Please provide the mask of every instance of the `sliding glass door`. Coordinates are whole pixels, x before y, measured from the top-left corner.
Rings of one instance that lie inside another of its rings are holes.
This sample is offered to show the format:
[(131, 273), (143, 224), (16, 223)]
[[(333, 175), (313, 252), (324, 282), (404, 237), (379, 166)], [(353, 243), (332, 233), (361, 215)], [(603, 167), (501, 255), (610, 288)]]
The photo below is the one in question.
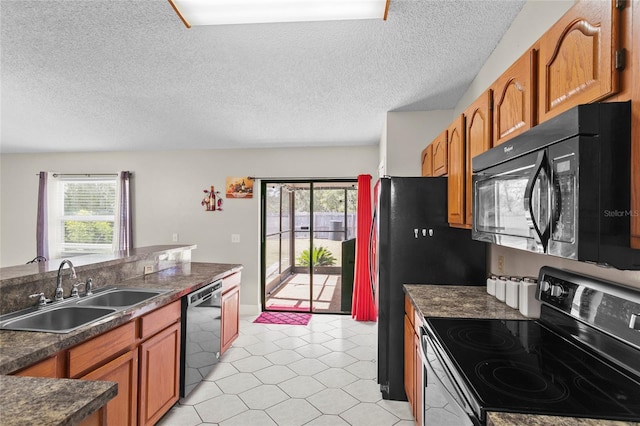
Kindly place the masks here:
[(298, 181), (262, 181), (262, 273), (263, 307), (267, 310), (344, 313), (350, 312), (350, 307), (355, 241), (355, 220), (357, 193), (355, 180), (302, 180)]
[(291, 221), (292, 217), (289, 213), (292, 194), (280, 185), (273, 185), (262, 191), (263, 201), (263, 235), (262, 242), (263, 271), (264, 280), (269, 283), (266, 291), (270, 291), (286, 279), (291, 272), (292, 264), (292, 239), (291, 235), (292, 229)]

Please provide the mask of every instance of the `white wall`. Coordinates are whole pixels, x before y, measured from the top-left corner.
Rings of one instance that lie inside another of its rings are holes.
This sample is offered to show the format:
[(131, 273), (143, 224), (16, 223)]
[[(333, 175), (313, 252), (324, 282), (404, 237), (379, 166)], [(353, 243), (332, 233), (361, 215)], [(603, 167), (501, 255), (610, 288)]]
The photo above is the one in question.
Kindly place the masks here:
[(420, 152), (449, 125), (453, 116), (451, 110), (436, 110), (434, 111), (388, 112), (386, 123), (386, 144), (381, 146), (381, 155), (386, 175), (393, 176), (421, 176)]
[[(559, 0), (549, 1), (529, 0), (525, 5), (499, 44), (484, 65), (456, 107), (455, 114), (459, 114), (482, 93), (517, 59), (550, 27), (575, 3), (571, 0)], [(497, 273), (498, 257), (502, 256), (504, 260), (504, 273), (508, 275), (529, 276), (536, 276), (541, 266), (548, 265), (598, 277), (640, 288), (640, 271), (623, 271), (602, 268), (594, 265), (548, 256), (534, 254), (523, 251), (492, 245), (489, 252), (489, 263), (491, 272)]]
[[(134, 246), (139, 247), (160, 244), (172, 244), (172, 233), (179, 233), (179, 243), (197, 244), (198, 248), (193, 252), (192, 260), (198, 262), (244, 263), (241, 303), (256, 309), (260, 302), (259, 183), (253, 199), (224, 199), (223, 212), (206, 212), (200, 203), (204, 195), (203, 190), (213, 185), (223, 193), (226, 176), (291, 177), (355, 177), (359, 174), (377, 175), (378, 147), (371, 147), (181, 151), (165, 152), (128, 152), (49, 154), (21, 154), (0, 156), (0, 187), (1, 191), (0, 232), (0, 266), (7, 266), (25, 263), (36, 255), (35, 233), (38, 179), (36, 175), (39, 171), (54, 171), (63, 173), (114, 172), (127, 169), (133, 172), (132, 190), (134, 199)], [(231, 243), (231, 234), (241, 234), (241, 243)]]
[(386, 171), (386, 165), (387, 157), (386, 159), (387, 147), (387, 121), (386, 118), (383, 125), (383, 129), (381, 137), (379, 144), (379, 151), (378, 176), (376, 177), (381, 177), (387, 174)]

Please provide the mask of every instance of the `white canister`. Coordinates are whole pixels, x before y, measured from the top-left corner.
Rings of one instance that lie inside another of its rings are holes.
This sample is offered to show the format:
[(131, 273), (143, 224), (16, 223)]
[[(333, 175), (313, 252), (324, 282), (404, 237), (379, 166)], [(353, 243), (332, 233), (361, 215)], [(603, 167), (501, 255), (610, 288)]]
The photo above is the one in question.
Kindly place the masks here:
[(537, 287), (537, 280), (532, 277), (525, 277), (521, 283), (519, 302), (519, 309), (521, 314), (530, 318), (539, 318), (540, 314), (541, 302), (535, 298)]
[(503, 302), (505, 301), (506, 297), (506, 287), (507, 277), (501, 276), (496, 280), (495, 289), (495, 295), (497, 299)]
[(490, 295), (495, 296), (496, 286), (496, 281), (498, 277), (497, 276), (492, 274), (487, 279), (487, 293)]
[(507, 280), (505, 287), (506, 287), (505, 294), (505, 300), (507, 305), (515, 309), (518, 309), (519, 301), (519, 295), (520, 285), (522, 278), (513, 276)]

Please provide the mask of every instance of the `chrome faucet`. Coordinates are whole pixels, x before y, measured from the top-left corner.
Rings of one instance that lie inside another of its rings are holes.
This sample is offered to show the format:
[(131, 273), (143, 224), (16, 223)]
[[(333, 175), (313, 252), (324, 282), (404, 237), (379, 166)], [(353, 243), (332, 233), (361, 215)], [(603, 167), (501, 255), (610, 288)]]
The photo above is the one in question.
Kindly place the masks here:
[(71, 270), (71, 278), (75, 279), (77, 277), (75, 269), (71, 261), (66, 259), (61, 262), (58, 270), (57, 279), (57, 283), (54, 300), (59, 301), (63, 300), (62, 276), (62, 271), (65, 264), (69, 266)]
[(88, 296), (93, 295), (92, 288), (92, 278), (87, 278), (85, 284), (85, 295)]

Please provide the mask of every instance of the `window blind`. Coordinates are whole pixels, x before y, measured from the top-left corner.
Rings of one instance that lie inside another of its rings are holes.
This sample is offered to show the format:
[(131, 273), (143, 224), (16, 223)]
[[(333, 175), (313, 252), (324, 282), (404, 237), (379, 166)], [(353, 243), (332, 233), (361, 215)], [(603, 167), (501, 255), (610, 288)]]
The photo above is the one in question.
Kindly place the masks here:
[(62, 203), (61, 226), (62, 252), (66, 254), (76, 254), (90, 252), (111, 251), (113, 242), (116, 211), (116, 178), (95, 178), (97, 179), (60, 178), (62, 189)]

